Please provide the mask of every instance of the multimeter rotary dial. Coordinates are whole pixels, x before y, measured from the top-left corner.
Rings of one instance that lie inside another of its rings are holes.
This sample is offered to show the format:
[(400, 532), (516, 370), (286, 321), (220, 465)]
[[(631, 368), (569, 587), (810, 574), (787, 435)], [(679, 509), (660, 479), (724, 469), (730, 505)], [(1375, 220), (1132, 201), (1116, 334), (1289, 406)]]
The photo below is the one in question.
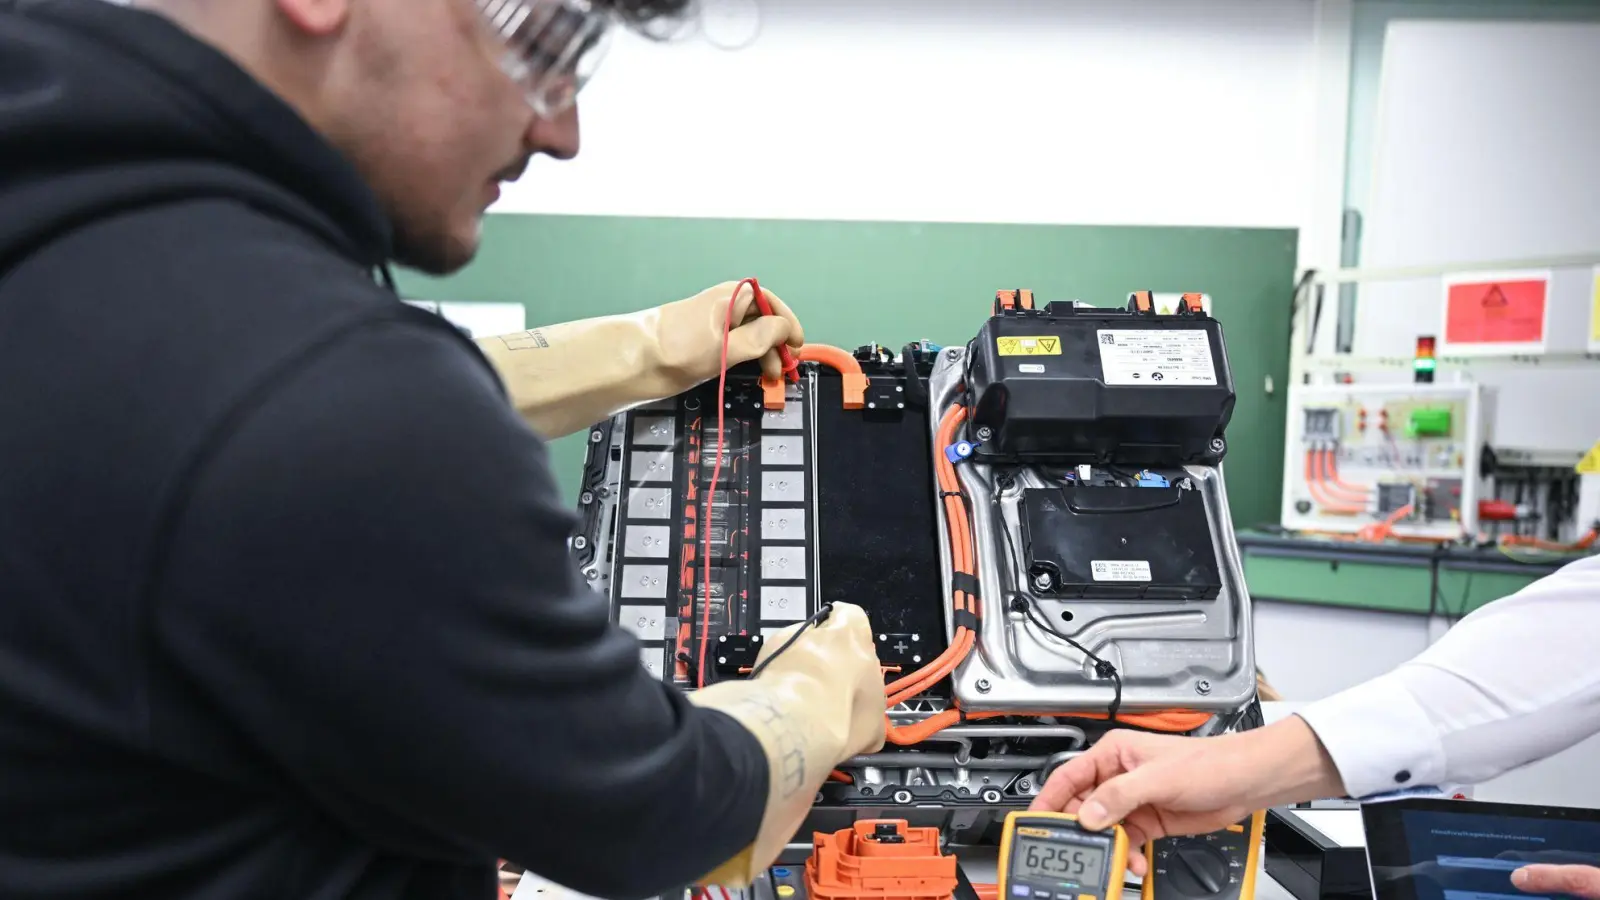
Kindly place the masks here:
[(1251, 900), (1252, 879), (1248, 876), (1257, 859), (1251, 850), (1259, 845), (1260, 831), (1258, 815), (1221, 831), (1199, 836), (1174, 837), (1164, 838), (1147, 847), (1151, 867), (1142, 900)]
[(1203, 900), (1227, 893), (1230, 883), (1230, 860), (1225, 851), (1197, 840), (1186, 840), (1176, 846), (1158, 851), (1158, 855), (1165, 854), (1165, 858), (1156, 860), (1157, 876), (1164, 879), (1174, 898), (1193, 898)]

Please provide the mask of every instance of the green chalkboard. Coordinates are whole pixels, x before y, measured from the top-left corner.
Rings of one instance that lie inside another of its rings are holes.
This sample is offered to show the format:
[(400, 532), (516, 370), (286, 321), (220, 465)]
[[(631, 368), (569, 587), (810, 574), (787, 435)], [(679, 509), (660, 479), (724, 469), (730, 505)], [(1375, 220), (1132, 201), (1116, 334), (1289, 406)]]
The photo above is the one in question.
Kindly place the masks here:
[[(923, 337), (939, 344), (965, 343), (989, 313), (996, 288), (1031, 287), (1040, 301), (1076, 299), (1101, 305), (1119, 305), (1131, 290), (1208, 292), (1225, 331), (1238, 397), (1226, 467), (1232, 513), (1240, 526), (1279, 519), (1290, 307), (1297, 237), (1293, 230), (686, 219), (493, 215), (485, 224), (484, 249), (475, 264), (447, 280), (400, 273), (400, 288), (409, 299), (467, 302), (521, 302), (527, 306), (529, 326), (634, 310), (685, 297), (723, 281), (755, 276), (797, 310), (810, 341), (852, 347), (875, 341), (896, 347)], [(552, 455), (564, 488), (573, 493), (584, 453), (581, 438), (557, 441)]]

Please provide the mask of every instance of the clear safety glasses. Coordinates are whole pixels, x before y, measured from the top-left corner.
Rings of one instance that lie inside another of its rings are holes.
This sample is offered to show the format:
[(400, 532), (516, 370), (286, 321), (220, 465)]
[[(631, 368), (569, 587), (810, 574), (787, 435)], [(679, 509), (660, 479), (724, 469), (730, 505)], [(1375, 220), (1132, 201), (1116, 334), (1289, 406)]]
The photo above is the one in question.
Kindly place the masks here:
[(609, 44), (617, 20), (607, 9), (598, 9), (588, 0), (475, 0), (489, 28), (506, 49), (500, 65), (522, 86), (528, 101), (539, 116), (552, 119), (571, 107), (580, 91), (593, 74)]

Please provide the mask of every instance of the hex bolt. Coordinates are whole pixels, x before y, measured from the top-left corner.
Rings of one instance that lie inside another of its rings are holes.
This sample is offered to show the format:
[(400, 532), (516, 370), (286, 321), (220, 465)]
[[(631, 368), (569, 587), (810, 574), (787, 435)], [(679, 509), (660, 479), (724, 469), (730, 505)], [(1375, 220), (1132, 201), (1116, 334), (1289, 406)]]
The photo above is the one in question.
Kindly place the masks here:
[(581, 550), (586, 549), (589, 543), (586, 537), (580, 535), (573, 538), (573, 545), (576, 549)]
[(1039, 573), (1033, 579), (1033, 583), (1035, 587), (1041, 590), (1048, 590), (1051, 585), (1051, 576), (1045, 573)]
[(992, 430), (987, 426), (980, 426), (976, 431), (977, 438), (981, 441), (988, 441), (992, 436)]
[(1018, 783), (1018, 790), (1024, 792), (1030, 792), (1032, 788), (1031, 780), (1027, 778), (1023, 778)]
[(1205, 695), (1210, 694), (1212, 686), (1209, 680), (1202, 679), (1196, 682), (1195, 689), (1198, 694)]
[(894, 793), (893, 798), (895, 803), (904, 805), (912, 802), (913, 796), (909, 791), (902, 790)]
[(1002, 798), (1001, 791), (994, 789), (984, 790), (982, 797), (985, 803), (996, 804), (1000, 802)]
[(589, 491), (584, 491), (579, 498), (582, 505), (589, 505), (593, 503), (595, 499), (593, 492)]
[(590, 443), (599, 443), (603, 438), (602, 431), (596, 430), (590, 432)]
[(1210, 446), (1213, 452), (1220, 453), (1224, 450), (1226, 445), (1224, 440), (1221, 438), (1214, 438), (1211, 442)]
[(976, 689), (981, 693), (988, 693), (991, 688), (990, 682), (986, 679), (979, 678), (976, 684)]

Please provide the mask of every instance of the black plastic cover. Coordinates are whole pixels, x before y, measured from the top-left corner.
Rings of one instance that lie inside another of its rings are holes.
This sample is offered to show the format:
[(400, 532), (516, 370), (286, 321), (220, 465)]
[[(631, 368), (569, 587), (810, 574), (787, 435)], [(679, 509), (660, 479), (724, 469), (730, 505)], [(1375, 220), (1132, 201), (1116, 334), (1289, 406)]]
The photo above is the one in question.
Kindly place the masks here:
[(970, 434), (981, 442), (978, 455), (1024, 461), (1140, 465), (1215, 464), (1225, 453), (1224, 433), (1236, 401), (1220, 323), (1202, 314), (1156, 315), (1055, 303), (1040, 311), (1011, 311), (989, 318), (971, 345), (966, 383), (974, 401)]
[(1220, 594), (1221, 576), (1201, 492), (1182, 488), (1091, 486), (1068, 483), (1058, 488), (1026, 489), (1021, 502), (1024, 550), (1033, 592), (1054, 597), (1141, 600), (1212, 600)]

